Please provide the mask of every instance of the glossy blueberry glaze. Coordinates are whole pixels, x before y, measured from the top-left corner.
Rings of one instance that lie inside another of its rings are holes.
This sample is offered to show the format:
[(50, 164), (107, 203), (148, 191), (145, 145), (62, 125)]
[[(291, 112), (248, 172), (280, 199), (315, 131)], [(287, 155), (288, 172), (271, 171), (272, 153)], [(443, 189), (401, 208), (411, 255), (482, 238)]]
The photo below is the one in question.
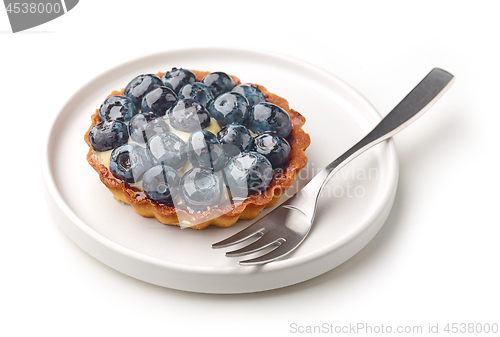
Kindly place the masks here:
[(224, 175), (232, 197), (236, 200), (239, 199), (243, 199), (251, 195), (261, 193), (265, 191), (269, 185), (273, 177), (273, 169), (271, 164), (267, 158), (260, 154), (255, 152), (244, 152), (230, 159), (224, 169)]
[(219, 141), (222, 145), (225, 153), (226, 158), (230, 158), (235, 156), (242, 152), (250, 151), (253, 145), (253, 139), (249, 131), (245, 126), (237, 124), (231, 124), (219, 130), (217, 137)]
[(289, 162), (291, 148), (288, 142), (283, 138), (271, 133), (263, 133), (255, 137), (253, 150), (258, 153), (264, 155), (271, 163), (274, 168), (279, 168), (284, 166)]
[(265, 97), (262, 93), (259, 88), (250, 84), (240, 84), (232, 89), (232, 92), (234, 92), (238, 93), (242, 95), (246, 98), (249, 103), (250, 106), (252, 106), (259, 103), (265, 102)]
[(180, 186), (180, 193), (183, 200), (187, 206), (196, 211), (202, 211), (207, 210), (207, 207), (213, 207), (219, 205), (223, 192), (223, 181), (219, 173), (216, 173), (208, 169), (195, 167), (190, 170), (181, 178)]
[(214, 98), (212, 92), (207, 86), (200, 82), (195, 82), (195, 83), (184, 85), (179, 91), (178, 97), (181, 99), (190, 98), (195, 100), (201, 104), (201, 105), (206, 106)]
[(143, 176), (142, 188), (147, 197), (156, 202), (173, 205), (173, 199), (177, 195), (180, 179), (176, 171), (171, 167), (163, 165), (157, 165), (148, 169)]
[(247, 124), (249, 129), (257, 133), (262, 133), (268, 131), (274, 133), (283, 138), (287, 138), (292, 129), (292, 125), (290, 117), (287, 112), (280, 107), (271, 103), (264, 102), (266, 103), (258, 103), (251, 108)]
[(186, 132), (193, 132), (208, 127), (210, 123), (210, 117), (208, 111), (198, 102), (192, 99), (179, 99), (175, 105), (167, 112), (170, 123), (171, 126), (178, 130)]
[(151, 74), (144, 74), (136, 77), (126, 85), (124, 92), (124, 96), (129, 97), (133, 101), (138, 109), (141, 105), (142, 100), (145, 95), (154, 89), (164, 85), (162, 81), (157, 75)]
[(247, 120), (248, 116), (249, 104), (245, 97), (237, 93), (229, 92), (220, 95), (208, 105), (209, 115), (216, 120), (221, 127), (231, 124), (245, 124)]
[(105, 121), (97, 124), (93, 126), (89, 132), (88, 138), (91, 146), (94, 150), (99, 151), (107, 151), (115, 148), (127, 142), (129, 137), (128, 129), (126, 124), (118, 121)]
[(187, 160), (187, 146), (185, 142), (175, 134), (168, 132), (158, 134), (150, 138), (147, 144), (147, 152), (153, 163), (166, 165), (175, 169), (179, 169), (183, 167)]
[(188, 84), (196, 82), (196, 75), (192, 72), (186, 69), (182, 69), (172, 68), (173, 69), (165, 73), (162, 79), (165, 86), (171, 88), (177, 95), (180, 89), (184, 86)]
[(198, 130), (190, 135), (187, 143), (188, 147), (188, 157), (193, 166), (200, 167), (213, 170), (218, 171), (223, 169), (226, 161), (224, 150), (217, 138), (213, 133), (205, 130)]
[(136, 144), (126, 144), (114, 149), (111, 154), (110, 163), (110, 171), (115, 177), (129, 183), (133, 183), (141, 180), (144, 173), (147, 169), (151, 167), (151, 164), (144, 148)]
[(162, 86), (154, 89), (147, 93), (143, 98), (141, 103), (142, 113), (148, 112), (152, 112), (159, 116), (164, 116), (167, 110), (171, 108), (175, 104), (177, 100), (177, 96), (171, 88), (166, 87)]
[(101, 105), (98, 112), (98, 115), (101, 121), (109, 121), (114, 120), (122, 122), (128, 122), (132, 117), (138, 113), (138, 109), (130, 98), (123, 96), (118, 95), (108, 97)]
[(231, 77), (227, 74), (223, 72), (213, 72), (208, 74), (203, 78), (201, 82), (207, 86), (212, 92), (215, 98), (224, 93), (230, 91), (234, 88), (234, 83)]
[(148, 112), (146, 113), (141, 113), (136, 115), (130, 120), (129, 124), (129, 128), (130, 138), (137, 142), (142, 144), (147, 143), (148, 139), (159, 133), (168, 132), (170, 129), (166, 122), (163, 119), (152, 112)]

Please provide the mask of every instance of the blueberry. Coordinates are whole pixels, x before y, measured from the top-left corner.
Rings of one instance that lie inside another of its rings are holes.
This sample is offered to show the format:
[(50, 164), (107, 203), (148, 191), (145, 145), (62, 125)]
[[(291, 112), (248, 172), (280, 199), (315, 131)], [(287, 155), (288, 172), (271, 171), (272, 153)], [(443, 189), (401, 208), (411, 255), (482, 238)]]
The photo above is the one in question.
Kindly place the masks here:
[(279, 168), (285, 166), (288, 162), (290, 157), (290, 153), (291, 149), (289, 143), (283, 138), (271, 133), (264, 133), (257, 136), (254, 140), (254, 145), (253, 149), (254, 151), (263, 155), (269, 160), (274, 168)]
[(152, 112), (142, 113), (136, 115), (130, 120), (129, 127), (130, 138), (139, 143), (145, 144), (151, 137), (159, 133), (167, 132), (170, 130), (168, 125), (163, 119)]
[(167, 111), (171, 126), (180, 131), (191, 132), (208, 127), (210, 123), (210, 116), (206, 109), (198, 102), (192, 99), (180, 99), (168, 112)]
[(182, 69), (172, 68), (172, 70), (165, 73), (162, 79), (165, 86), (171, 88), (177, 95), (180, 89), (184, 86), (188, 84), (196, 82), (196, 75), (192, 72), (186, 69)]
[(147, 197), (154, 201), (171, 205), (173, 205), (173, 198), (176, 196), (180, 180), (180, 179), (175, 170), (169, 166), (161, 165), (157, 165), (150, 168), (144, 173), (142, 185), (143, 190)]
[(219, 141), (222, 145), (224, 149), (226, 158), (234, 157), (235, 156), (242, 152), (250, 151), (253, 145), (253, 139), (250, 133), (246, 127), (242, 125), (235, 124), (231, 124), (219, 130), (217, 137)]
[(184, 174), (185, 175), (181, 178), (180, 187), (180, 195), (187, 206), (197, 211), (201, 211), (205, 210), (209, 207), (217, 206), (220, 202), (223, 192), (223, 185), (222, 180), (219, 174), (207, 169), (196, 167), (194, 167)]
[(232, 89), (232, 92), (235, 92), (240, 94), (244, 96), (248, 101), (250, 105), (251, 106), (256, 105), (254, 104), (265, 102), (265, 97), (258, 87), (254, 86), (250, 84), (240, 84)]
[(215, 119), (221, 127), (230, 124), (245, 124), (247, 120), (249, 105), (245, 97), (238, 93), (228, 92), (230, 93), (225, 93), (219, 96), (213, 101), (209, 105), (208, 109), (211, 117)]
[(161, 164), (169, 166), (175, 169), (179, 169), (184, 166), (187, 160), (187, 146), (185, 142), (175, 134), (168, 132), (158, 134), (152, 137), (147, 144), (147, 150), (152, 162), (156, 164)]
[(291, 119), (287, 112), (280, 107), (271, 103), (264, 102), (266, 103), (259, 103), (253, 106), (250, 110), (249, 118), (247, 123), (250, 130), (259, 133), (265, 132), (267, 131), (275, 133), (282, 138), (286, 138), (290, 133), (292, 129)]
[(127, 142), (129, 137), (128, 130), (126, 124), (118, 121), (105, 121), (97, 124), (92, 127), (88, 135), (89, 141), (93, 149), (97, 151), (105, 151), (113, 149)]
[(151, 165), (144, 148), (136, 144), (126, 144), (114, 149), (111, 154), (110, 165), (110, 171), (115, 177), (129, 183), (133, 183), (141, 180), (144, 173)]
[(159, 116), (164, 116), (167, 110), (171, 108), (175, 103), (177, 99), (177, 95), (170, 88), (161, 86), (163, 87), (158, 87), (149, 92), (143, 97), (141, 105), (142, 112), (152, 112)]
[(201, 104), (201, 105), (206, 106), (214, 98), (212, 92), (207, 86), (200, 82), (196, 82), (194, 83), (185, 85), (179, 90), (178, 97), (182, 99), (186, 98), (190, 98), (195, 100)]
[(130, 98), (134, 103), (136, 107), (140, 107), (143, 97), (148, 93), (154, 89), (158, 87), (163, 86), (163, 82), (157, 75), (151, 74), (144, 74), (136, 77), (126, 85), (124, 92), (124, 95)]
[(99, 109), (98, 115), (101, 121), (109, 121), (114, 120), (122, 122), (126, 122), (130, 120), (133, 116), (137, 114), (138, 112), (137, 108), (131, 99), (127, 97), (123, 96), (110, 96), (103, 102)]
[(259, 153), (253, 152), (246, 152), (238, 155), (229, 160), (224, 170), (225, 179), (230, 190), (231, 196), (235, 199), (245, 198), (251, 195), (261, 193), (265, 191), (273, 178), (273, 171), (272, 166), (268, 159)]
[(215, 98), (223, 93), (230, 91), (234, 88), (234, 83), (231, 77), (227, 74), (223, 72), (213, 72), (208, 74), (203, 78), (201, 82), (207, 86), (212, 92)]
[(219, 142), (216, 136), (211, 132), (204, 130), (199, 130), (190, 135), (188, 142), (188, 156), (193, 166), (200, 167), (217, 171), (222, 170), (226, 161), (223, 147)]

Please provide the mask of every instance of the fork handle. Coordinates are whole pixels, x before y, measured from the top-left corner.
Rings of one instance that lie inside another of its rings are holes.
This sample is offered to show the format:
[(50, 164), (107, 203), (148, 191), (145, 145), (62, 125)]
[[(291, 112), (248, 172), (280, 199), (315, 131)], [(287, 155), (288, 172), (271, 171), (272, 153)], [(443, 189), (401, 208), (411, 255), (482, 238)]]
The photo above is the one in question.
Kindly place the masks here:
[(323, 188), (332, 177), (336, 173), (345, 165), (353, 159), (368, 149), (381, 142), (389, 138), (403, 129), (414, 121), (426, 111), (444, 94), (454, 81), (454, 76), (444, 70), (438, 68), (434, 68), (392, 111), (383, 118), (375, 128), (356, 144), (335, 160), (328, 165), (321, 171), (301, 190), (294, 196), (285, 203), (290, 207), (299, 209), (302, 212), (309, 218), (311, 222), (313, 221), (319, 196)]

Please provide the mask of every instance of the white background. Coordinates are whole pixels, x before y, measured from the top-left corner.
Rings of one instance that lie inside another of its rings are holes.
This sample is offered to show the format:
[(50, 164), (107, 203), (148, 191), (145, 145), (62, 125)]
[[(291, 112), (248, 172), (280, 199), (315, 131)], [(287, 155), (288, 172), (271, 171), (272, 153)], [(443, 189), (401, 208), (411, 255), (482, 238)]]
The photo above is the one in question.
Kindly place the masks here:
[[(12, 35), (6, 13), (0, 9), (0, 76), (2, 164), (2, 230), (0, 236), (0, 306), (3, 310), (0, 335), (5, 336), (123, 336), (197, 336), (209, 334), (224, 336), (293, 335), (290, 325), (344, 325), (364, 323), (374, 326), (422, 325), (439, 324), (441, 332), (446, 323), (500, 323), (499, 222), (499, 128), (500, 22), (494, 1), (422, 1), (416, 2), (386, 1), (244, 1), (97, 1), (83, 0), (65, 16), (27, 31)], [(453, 73), (457, 79), (452, 89), (421, 119), (395, 138), (400, 162), (400, 180), (394, 208), (382, 230), (359, 254), (339, 267), (312, 280), (279, 290), (240, 295), (210, 295), (189, 293), (158, 287), (127, 277), (98, 262), (73, 243), (52, 220), (43, 199), (40, 166), (40, 140), (47, 136), (50, 122), (68, 98), (89, 80), (115, 65), (143, 55), (171, 49), (207, 46), (248, 47), (285, 54), (312, 63), (340, 77), (364, 95), (384, 116), (432, 67), (441, 67)]]

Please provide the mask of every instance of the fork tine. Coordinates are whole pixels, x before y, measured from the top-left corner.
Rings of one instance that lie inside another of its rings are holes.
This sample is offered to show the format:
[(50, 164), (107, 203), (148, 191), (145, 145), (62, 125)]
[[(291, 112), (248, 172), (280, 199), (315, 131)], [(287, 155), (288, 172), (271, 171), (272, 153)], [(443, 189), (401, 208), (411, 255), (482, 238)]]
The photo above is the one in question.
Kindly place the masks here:
[(233, 245), (237, 244), (252, 237), (258, 236), (262, 236), (269, 231), (257, 222), (227, 238), (216, 243), (212, 244), (212, 248), (224, 248)]
[(297, 245), (284, 241), (284, 242), (271, 251), (259, 257), (247, 260), (239, 261), (239, 264), (243, 266), (252, 266), (265, 264), (276, 260), (288, 254), (295, 249)]
[(250, 244), (246, 246), (236, 250), (225, 253), (227, 257), (235, 257), (250, 254), (261, 250), (274, 245), (278, 246), (285, 242), (285, 239), (267, 234), (258, 239)]

